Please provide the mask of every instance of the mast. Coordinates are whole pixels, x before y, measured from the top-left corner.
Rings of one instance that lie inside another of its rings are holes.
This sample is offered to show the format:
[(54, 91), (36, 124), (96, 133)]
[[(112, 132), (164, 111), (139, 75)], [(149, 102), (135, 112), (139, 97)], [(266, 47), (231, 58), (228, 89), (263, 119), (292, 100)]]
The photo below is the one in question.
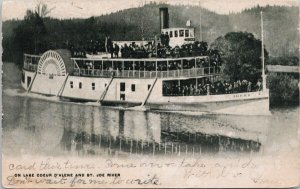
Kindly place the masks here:
[(264, 31), (263, 24), (263, 13), (261, 10), (261, 42), (262, 40), (261, 45), (261, 51), (262, 55), (261, 57), (262, 61), (261, 59), (262, 65), (262, 77), (263, 91), (267, 90), (266, 89), (266, 81), (265, 68), (265, 64), (264, 49), (264, 40), (263, 29)]
[(201, 8), (202, 10), (201, 6), (201, 2), (199, 0), (200, 14), (200, 41), (203, 41), (202, 36), (202, 21)]
[[(141, 31), (141, 36), (142, 40), (141, 38), (142, 42), (144, 39), (144, 24), (143, 17), (143, 13), (140, 14), (141, 22), (141, 29), (140, 27)], [(145, 6), (146, 2), (146, 0), (144, 5), (142, 0), (141, 2), (141, 7), (143, 8)]]

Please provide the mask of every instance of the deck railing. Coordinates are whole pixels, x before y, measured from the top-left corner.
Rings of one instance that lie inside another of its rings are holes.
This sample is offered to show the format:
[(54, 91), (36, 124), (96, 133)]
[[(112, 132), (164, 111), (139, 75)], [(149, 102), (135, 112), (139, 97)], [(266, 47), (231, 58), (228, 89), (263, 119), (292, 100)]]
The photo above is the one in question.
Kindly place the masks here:
[(113, 77), (134, 78), (167, 78), (188, 77), (195, 77), (208, 75), (217, 74), (221, 74), (220, 68), (218, 67), (207, 67), (205, 68), (200, 68), (184, 69), (180, 70), (162, 71), (154, 71), (134, 70), (136, 71), (130, 70), (110, 70), (88, 69), (80, 69), (78, 68), (74, 69), (74, 75), (78, 76), (99, 77), (108, 77), (115, 76)]
[[(115, 77), (130, 78), (166, 78), (189, 77), (195, 77), (209, 75), (217, 74), (221, 74), (221, 68), (218, 66), (197, 67), (196, 62), (202, 59), (208, 57), (185, 57), (187, 58), (167, 59), (90, 59), (72, 58), (74, 65), (74, 71), (73, 75), (77, 76), (98, 77), (111, 77), (113, 74)], [(125, 62), (132, 61), (132, 63), (137, 62), (143, 62), (145, 66), (148, 62), (155, 63), (163, 62), (166, 63), (173, 61), (181, 62), (181, 67), (184, 67), (185, 61), (192, 61), (196, 64), (192, 68), (186, 69), (188, 68), (182, 69), (184, 68), (173, 70), (164, 71), (156, 70), (151, 71), (143, 70), (125, 70), (127, 69), (119, 70), (113, 70), (110, 68), (109, 70), (97, 69), (96, 68), (92, 69), (88, 69), (82, 68), (78, 66), (76, 61), (95, 61), (101, 62), (103, 68), (103, 62), (110, 62), (110, 60), (113, 65), (113, 62), (119, 62), (119, 65), (123, 60), (123, 67)], [(24, 54), (24, 64), (23, 69), (30, 71), (36, 71), (39, 60), (42, 56), (28, 54)]]
[[(208, 56), (200, 56), (196, 57), (167, 58), (151, 58), (147, 59), (123, 58), (104, 59), (90, 58), (72, 58), (74, 65), (74, 75), (82, 76), (95, 77), (111, 77), (113, 74), (115, 77), (138, 78), (165, 78), (188, 77), (196, 77), (200, 76), (217, 74), (221, 74), (221, 67), (216, 65), (210, 64)], [(148, 71), (150, 66), (152, 70), (154, 71)], [(164, 67), (164, 72), (160, 69)], [(129, 70), (128, 66), (132, 67)]]
[(23, 68), (26, 70), (31, 71), (35, 71), (37, 70), (37, 66), (39, 61), (41, 57), (41, 56), (38, 55), (24, 54), (24, 63)]
[(30, 71), (34, 71), (34, 73), (37, 69), (37, 64), (25, 63), (24, 61), (24, 66), (22, 67), (26, 70)]

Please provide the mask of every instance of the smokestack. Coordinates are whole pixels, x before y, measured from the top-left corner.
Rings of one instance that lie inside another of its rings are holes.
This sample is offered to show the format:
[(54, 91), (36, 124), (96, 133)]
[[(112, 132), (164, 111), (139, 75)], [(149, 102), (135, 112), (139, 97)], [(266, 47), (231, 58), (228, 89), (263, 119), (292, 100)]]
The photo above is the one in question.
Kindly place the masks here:
[(161, 8), (159, 9), (160, 21), (160, 30), (162, 29), (169, 28), (169, 19), (168, 8), (166, 7)]

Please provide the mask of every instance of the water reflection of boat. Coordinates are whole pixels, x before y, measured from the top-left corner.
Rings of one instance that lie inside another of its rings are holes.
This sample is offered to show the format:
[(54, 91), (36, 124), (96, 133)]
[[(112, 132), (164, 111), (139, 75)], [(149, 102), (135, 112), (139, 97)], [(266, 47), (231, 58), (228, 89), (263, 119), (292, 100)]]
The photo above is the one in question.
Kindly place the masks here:
[[(260, 147), (264, 144), (268, 121), (268, 117), (262, 116), (255, 117), (249, 116), (194, 115), (188, 115), (177, 113), (164, 113), (146, 112), (128, 111), (103, 108), (68, 103), (64, 104), (28, 98), (20, 98), (20, 115), (12, 122), (19, 123), (8, 129), (13, 130), (7, 135), (5, 140), (14, 145), (19, 149), (25, 150), (31, 153), (72, 154), (96, 154), (127, 155), (131, 154), (178, 155), (196, 155), (211, 152), (215, 153), (231, 151), (234, 152), (254, 152), (259, 151)], [(28, 109), (29, 107), (30, 111), (24, 111)], [(253, 123), (252, 128), (250, 123)]]
[[(104, 122), (98, 121), (94, 121), (97, 125), (92, 124), (82, 129), (64, 129), (64, 135), (61, 141), (61, 146), (68, 147), (67, 150), (90, 154), (107, 154), (111, 155), (122, 154), (141, 154), (170, 155), (174, 154), (189, 155), (195, 155), (203, 153), (211, 152), (215, 153), (228, 151), (239, 152), (252, 152), (259, 151), (263, 137), (261, 132), (247, 131), (237, 128), (235, 129), (223, 123), (223, 132), (216, 133), (221, 129), (211, 124), (209, 117), (194, 117), (194, 121), (194, 125), (190, 124), (190, 128), (182, 127), (179, 122), (176, 126), (168, 121), (175, 116), (179, 116), (171, 113), (163, 114), (143, 112), (125, 111), (121, 111), (102, 109), (100, 113), (108, 117)], [(94, 113), (87, 113), (85, 118), (90, 119), (94, 116), (99, 115), (100, 111), (93, 111)], [(206, 127), (215, 127), (215, 132), (205, 133)], [(198, 125), (198, 123), (204, 123), (202, 119), (206, 119), (206, 125)], [(231, 136), (227, 135), (224, 133), (231, 133)], [(184, 117), (187, 119), (193, 119), (190, 117)], [(73, 136), (71, 139), (65, 136)]]

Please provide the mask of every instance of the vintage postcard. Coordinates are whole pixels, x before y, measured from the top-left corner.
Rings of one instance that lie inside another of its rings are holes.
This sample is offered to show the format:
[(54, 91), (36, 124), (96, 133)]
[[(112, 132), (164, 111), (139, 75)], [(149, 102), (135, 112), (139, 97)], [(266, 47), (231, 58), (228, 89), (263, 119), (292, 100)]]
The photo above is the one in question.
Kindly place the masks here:
[(62, 0), (3, 0), (2, 8), (2, 188), (205, 188), (209, 187), (252, 188), (296, 187), (300, 185), (299, 70), (299, 9), (297, 0), (223, 0)]

